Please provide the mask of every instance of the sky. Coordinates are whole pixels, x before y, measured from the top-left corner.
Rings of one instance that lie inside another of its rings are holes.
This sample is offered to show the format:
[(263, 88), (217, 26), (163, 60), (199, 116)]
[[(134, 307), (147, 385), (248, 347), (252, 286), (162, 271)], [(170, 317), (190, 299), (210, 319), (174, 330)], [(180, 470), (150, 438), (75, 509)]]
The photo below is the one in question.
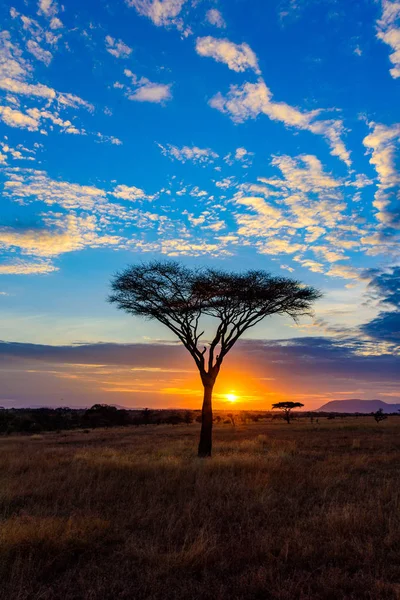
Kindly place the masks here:
[(132, 407), (200, 407), (201, 385), (193, 363), (164, 326), (120, 313), (106, 301), (111, 277), (125, 266), (161, 258), (177, 260), (190, 267), (203, 265), (238, 271), (257, 269), (295, 278), (324, 292), (315, 306), (315, 315), (296, 324), (283, 317), (268, 318), (247, 333), (226, 359), (215, 390), (216, 408), (229, 408), (234, 395), (238, 409), (267, 409), (278, 400), (296, 400), (312, 410), (329, 400), (357, 398), (400, 402), (400, 162), (400, 2), (379, 0), (137, 0), (15, 1), (1, 3), (0, 62), (0, 357), (0, 406), (88, 406), (98, 401)]

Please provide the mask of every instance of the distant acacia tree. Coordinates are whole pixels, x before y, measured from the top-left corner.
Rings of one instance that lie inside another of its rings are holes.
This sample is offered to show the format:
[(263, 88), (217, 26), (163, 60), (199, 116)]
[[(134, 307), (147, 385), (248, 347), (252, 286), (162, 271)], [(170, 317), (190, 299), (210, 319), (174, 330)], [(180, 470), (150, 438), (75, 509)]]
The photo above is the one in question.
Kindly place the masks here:
[(279, 409), (283, 411), (283, 418), (287, 421), (288, 425), (290, 423), (291, 415), (291, 411), (296, 408), (301, 408), (305, 405), (299, 402), (279, 402), (272, 405), (272, 409)]
[(373, 414), (375, 421), (378, 423), (386, 419), (387, 419), (387, 415), (384, 413), (382, 408), (380, 408), (374, 413)]
[[(310, 314), (313, 302), (320, 297), (320, 292), (291, 279), (273, 276), (263, 271), (250, 271), (240, 274), (207, 268), (199, 269), (189, 269), (174, 261), (163, 261), (131, 266), (115, 276), (111, 283), (112, 293), (108, 300), (130, 314), (156, 320), (168, 327), (179, 339), (191, 355), (199, 371), (204, 390), (202, 410), (202, 423), (198, 453), (200, 457), (211, 456), (212, 444), (212, 392), (223, 361), (226, 356), (243, 333), (266, 317), (273, 314), (288, 315), (296, 320), (301, 315)], [(214, 317), (217, 321), (216, 332), (206, 348), (200, 342), (204, 332), (199, 324), (202, 316)]]

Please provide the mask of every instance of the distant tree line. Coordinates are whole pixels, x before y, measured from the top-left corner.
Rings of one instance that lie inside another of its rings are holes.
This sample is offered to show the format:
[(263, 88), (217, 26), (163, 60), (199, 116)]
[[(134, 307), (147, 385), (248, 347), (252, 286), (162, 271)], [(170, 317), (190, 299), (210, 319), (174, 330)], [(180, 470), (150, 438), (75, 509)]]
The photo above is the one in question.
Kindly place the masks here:
[[(202, 422), (201, 410), (178, 410), (152, 409), (146, 408), (138, 410), (121, 409), (111, 405), (97, 404), (88, 409), (72, 409), (68, 407), (54, 408), (14, 408), (8, 409), (0, 407), (0, 435), (17, 433), (26, 434), (35, 434), (43, 432), (57, 432), (67, 430), (87, 430), (99, 428), (157, 425), (189, 425)], [(224, 411), (214, 414), (213, 421), (216, 424), (236, 426), (266, 421), (288, 419), (285, 410), (280, 414), (274, 414), (270, 411), (257, 412), (253, 411), (239, 411), (235, 413)], [(311, 423), (318, 423), (320, 418), (331, 420), (337, 418), (343, 419), (348, 417), (373, 416), (377, 423), (386, 419), (387, 415), (380, 411), (367, 415), (359, 413), (317, 413), (305, 411), (301, 413), (291, 413), (289, 419), (311, 420)], [(392, 415), (400, 416), (398, 412)]]
[[(88, 409), (72, 409), (68, 407), (52, 408), (15, 408), (7, 409), (0, 406), (0, 435), (16, 433), (35, 434), (43, 432), (55, 432), (67, 430), (88, 429), (133, 426), (162, 425), (189, 425), (202, 422), (201, 410), (136, 409), (122, 409), (112, 405), (96, 404)], [(214, 423), (235, 426), (239, 424), (257, 423), (264, 420), (277, 419), (280, 415), (273, 415), (268, 411), (261, 412), (249, 411), (240, 411), (236, 413), (221, 411), (213, 416)]]
[(139, 410), (133, 410), (121, 409), (111, 405), (101, 404), (96, 404), (88, 409), (73, 409), (66, 407), (57, 408), (19, 409), (10, 409), (0, 408), (0, 434), (23, 433), (35, 434), (45, 431), (54, 432), (63, 430), (88, 429), (107, 427), (135, 426), (154, 424), (191, 424), (195, 419), (196, 415), (191, 411), (160, 411), (147, 409)]
[[(146, 408), (139, 410), (122, 409), (111, 405), (101, 404), (96, 404), (88, 409), (72, 409), (68, 407), (54, 408), (14, 408), (8, 409), (0, 407), (0, 435), (16, 433), (35, 434), (43, 432), (54, 432), (67, 430), (105, 428), (126, 426), (169, 425), (189, 425), (195, 422), (201, 423), (201, 410), (158, 410)], [(215, 415), (214, 422), (235, 425), (237, 415), (223, 413)], [(242, 412), (240, 416), (240, 422), (245, 423), (251, 421), (256, 422), (263, 418), (262, 414)]]

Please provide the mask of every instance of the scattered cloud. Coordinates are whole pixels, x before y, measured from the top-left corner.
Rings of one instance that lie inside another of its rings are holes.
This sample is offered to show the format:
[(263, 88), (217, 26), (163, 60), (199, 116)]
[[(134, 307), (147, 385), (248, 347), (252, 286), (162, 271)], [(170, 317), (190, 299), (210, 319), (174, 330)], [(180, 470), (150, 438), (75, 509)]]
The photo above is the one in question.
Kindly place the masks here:
[(109, 53), (117, 58), (125, 58), (129, 57), (132, 52), (132, 48), (127, 45), (120, 39), (117, 40), (109, 35), (105, 37), (106, 49)]
[(0, 156), (0, 163), (5, 164), (7, 159), (18, 160), (30, 161), (34, 161), (37, 150), (42, 146), (36, 142), (33, 149), (26, 148), (23, 144), (19, 144), (18, 143), (16, 147), (12, 147), (7, 140), (6, 137), (4, 142), (0, 142), (0, 146), (1, 150), (4, 154), (2, 154), (3, 160)]
[(295, 257), (294, 260), (298, 262), (304, 267), (308, 269), (312, 272), (319, 273), (324, 273), (324, 265), (321, 263), (313, 260), (307, 259), (302, 259), (298, 257)]
[(98, 140), (99, 142), (108, 143), (119, 146), (123, 144), (123, 142), (118, 138), (114, 136), (110, 136), (104, 135), (99, 132), (97, 134)]
[[(49, 86), (39, 83), (31, 83), (33, 67), (24, 57), (19, 46), (11, 41), (11, 36), (7, 31), (0, 32), (0, 88), (11, 95), (5, 99), (9, 104), (11, 99), (11, 105), (3, 104), (0, 108), (0, 118), (7, 126), (46, 133), (55, 126), (59, 127), (63, 132), (71, 134), (85, 134), (84, 129), (74, 126), (70, 119), (63, 119), (60, 115), (60, 110), (83, 108), (90, 111), (94, 110), (93, 105), (74, 94), (57, 91)], [(28, 49), (35, 54), (37, 58), (48, 64), (52, 56), (41, 49), (37, 43), (31, 40), (28, 44)], [(39, 106), (35, 105), (20, 107), (19, 102), (13, 96), (21, 96), (27, 98), (32, 103), (42, 102)], [(52, 5), (44, 3), (42, 10), (51, 10)]]
[(387, 0), (382, 0), (382, 14), (377, 23), (378, 31), (376, 36), (391, 48), (392, 52), (389, 56), (389, 58), (393, 66), (390, 70), (390, 72), (393, 78), (400, 78), (400, 2)]
[(295, 159), (289, 156), (285, 155), (273, 158), (271, 164), (278, 167), (281, 171), (285, 180), (285, 184), (291, 189), (296, 189), (305, 192), (319, 192), (327, 189), (331, 190), (340, 187), (341, 181), (336, 179), (331, 175), (324, 172), (321, 161), (315, 156), (311, 155), (301, 155)]
[(212, 243), (199, 239), (197, 235), (195, 240), (184, 237), (165, 239), (160, 239), (156, 242), (150, 242), (146, 243), (140, 242), (134, 242), (135, 248), (147, 252), (159, 252), (169, 257), (180, 256), (191, 256), (193, 257), (206, 255), (215, 257), (228, 256), (232, 254), (226, 247), (224, 241)]
[(236, 162), (242, 163), (242, 167), (248, 167), (252, 162), (255, 153), (247, 151), (244, 147), (239, 147), (241, 148), (237, 148), (235, 152), (227, 154), (223, 159), (225, 163), (231, 166)]
[(124, 94), (129, 100), (141, 102), (147, 102), (163, 104), (172, 99), (172, 94), (171, 90), (172, 84), (155, 83), (144, 77), (139, 78), (129, 70), (125, 68), (124, 73), (132, 81), (132, 85), (127, 85), (116, 82), (114, 85), (115, 88), (124, 90)]
[(26, 46), (28, 51), (38, 60), (42, 62), (47, 66), (49, 65), (52, 59), (52, 55), (50, 51), (43, 49), (37, 42), (33, 40), (29, 40)]
[(42, 14), (49, 18), (51, 18), (55, 16), (58, 12), (58, 7), (57, 3), (53, 0), (39, 0), (38, 5), (38, 14)]
[(213, 25), (219, 28), (226, 28), (226, 24), (224, 19), (220, 11), (214, 8), (207, 11), (206, 16), (206, 20), (207, 20), (209, 24)]
[(383, 226), (400, 228), (400, 212), (398, 208), (397, 195), (400, 182), (400, 175), (396, 168), (395, 161), (399, 146), (400, 138), (400, 123), (388, 126), (371, 122), (369, 125), (372, 132), (364, 138), (363, 143), (371, 157), (370, 162), (374, 167), (377, 173), (379, 182), (377, 192), (375, 193), (374, 206), (378, 211), (377, 218)]
[(134, 186), (118, 185), (111, 193), (111, 195), (119, 199), (134, 201), (146, 199), (147, 200), (153, 200), (156, 196), (150, 196), (146, 194), (143, 190)]
[(356, 269), (352, 267), (345, 265), (334, 265), (326, 274), (332, 277), (336, 277), (344, 279), (355, 280), (359, 280), (360, 272)]
[(48, 261), (32, 262), (22, 260), (18, 260), (8, 263), (4, 263), (0, 265), (0, 275), (19, 275), (46, 274), (59, 270)]
[(201, 56), (214, 58), (217, 62), (221, 62), (225, 64), (232, 70), (239, 72), (243, 72), (249, 69), (254, 71), (255, 73), (260, 74), (257, 58), (255, 54), (247, 43), (237, 44), (231, 42), (227, 39), (219, 39), (209, 36), (196, 39), (196, 51)]
[(271, 92), (263, 80), (259, 79), (258, 83), (251, 83), (247, 82), (240, 86), (232, 85), (226, 98), (220, 92), (212, 98), (209, 103), (212, 107), (229, 116), (235, 123), (241, 123), (249, 119), (254, 119), (261, 114), (267, 115), (270, 119), (282, 122), (287, 126), (309, 131), (315, 134), (323, 136), (327, 141), (331, 149), (331, 154), (337, 156), (347, 164), (351, 164), (350, 155), (341, 138), (345, 131), (342, 120), (315, 120), (321, 115), (321, 110), (317, 109), (309, 112), (304, 112), (285, 103), (273, 101)]
[(170, 159), (177, 160), (183, 163), (190, 161), (199, 164), (206, 164), (213, 163), (220, 156), (209, 148), (200, 148), (196, 146), (188, 147), (189, 146), (178, 147), (170, 144), (164, 145), (158, 144), (159, 147), (163, 155), (169, 157)]
[(53, 257), (65, 253), (82, 249), (86, 247), (113, 246), (118, 245), (122, 239), (118, 236), (104, 235), (99, 235), (98, 230), (99, 228), (95, 216), (84, 216), (80, 217), (70, 214), (65, 217), (55, 217), (51, 227), (31, 229), (27, 228), (16, 228), (6, 227), (0, 228), (0, 246), (7, 249), (14, 248), (21, 250), (23, 254), (33, 255), (39, 257)]
[(334, 268), (331, 263), (350, 260), (349, 253), (359, 250), (365, 246), (364, 236), (371, 233), (371, 227), (358, 225), (356, 216), (349, 213), (352, 197), (348, 183), (354, 181), (354, 173), (351, 178), (340, 179), (325, 171), (320, 160), (312, 155), (302, 155), (295, 157), (284, 155), (271, 158), (271, 165), (281, 172), (282, 177), (259, 177), (257, 183), (243, 183), (238, 185), (232, 203), (241, 208), (233, 213), (238, 226), (237, 233), (242, 238), (241, 243), (255, 247), (259, 253), (279, 254), (296, 254), (294, 260), (313, 272), (323, 273), (329, 276), (353, 279), (358, 277), (358, 271), (350, 266)]
[(27, 129), (30, 131), (36, 131), (39, 129), (40, 121), (37, 117), (32, 116), (19, 110), (10, 108), (9, 106), (0, 106), (0, 119), (7, 125), (11, 127), (18, 128)]
[(148, 17), (157, 26), (167, 26), (174, 25), (180, 30), (184, 29), (182, 20), (178, 17), (186, 0), (126, 0), (127, 5), (135, 8), (140, 15)]
[(364, 138), (363, 143), (371, 155), (370, 162), (376, 169), (380, 183), (385, 188), (389, 188), (400, 184), (400, 175), (395, 167), (395, 155), (400, 139), (400, 123), (390, 126), (370, 122), (371, 133)]
[(4, 184), (4, 195), (11, 198), (40, 201), (50, 206), (57, 204), (68, 210), (78, 208), (86, 210), (90, 210), (96, 207), (100, 204), (106, 202), (106, 191), (93, 186), (83, 186), (75, 183), (71, 183), (64, 181), (59, 181), (49, 178), (45, 172), (41, 171), (27, 169), (22, 175), (20, 171), (12, 172)]

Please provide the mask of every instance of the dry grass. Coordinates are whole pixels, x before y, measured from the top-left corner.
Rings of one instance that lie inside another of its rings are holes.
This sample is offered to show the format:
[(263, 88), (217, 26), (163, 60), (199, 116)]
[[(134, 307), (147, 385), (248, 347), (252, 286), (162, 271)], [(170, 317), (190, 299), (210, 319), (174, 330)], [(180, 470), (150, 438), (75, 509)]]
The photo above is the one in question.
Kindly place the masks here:
[(85, 433), (0, 438), (0, 598), (10, 600), (134, 599), (165, 600), (207, 599), (211, 600), (378, 599), (400, 599), (400, 419), (393, 417), (377, 426), (372, 418), (326, 421), (314, 426), (304, 419), (289, 426), (278, 421), (237, 427), (215, 426), (215, 451), (213, 459), (200, 461), (195, 456), (198, 426), (154, 426)]

